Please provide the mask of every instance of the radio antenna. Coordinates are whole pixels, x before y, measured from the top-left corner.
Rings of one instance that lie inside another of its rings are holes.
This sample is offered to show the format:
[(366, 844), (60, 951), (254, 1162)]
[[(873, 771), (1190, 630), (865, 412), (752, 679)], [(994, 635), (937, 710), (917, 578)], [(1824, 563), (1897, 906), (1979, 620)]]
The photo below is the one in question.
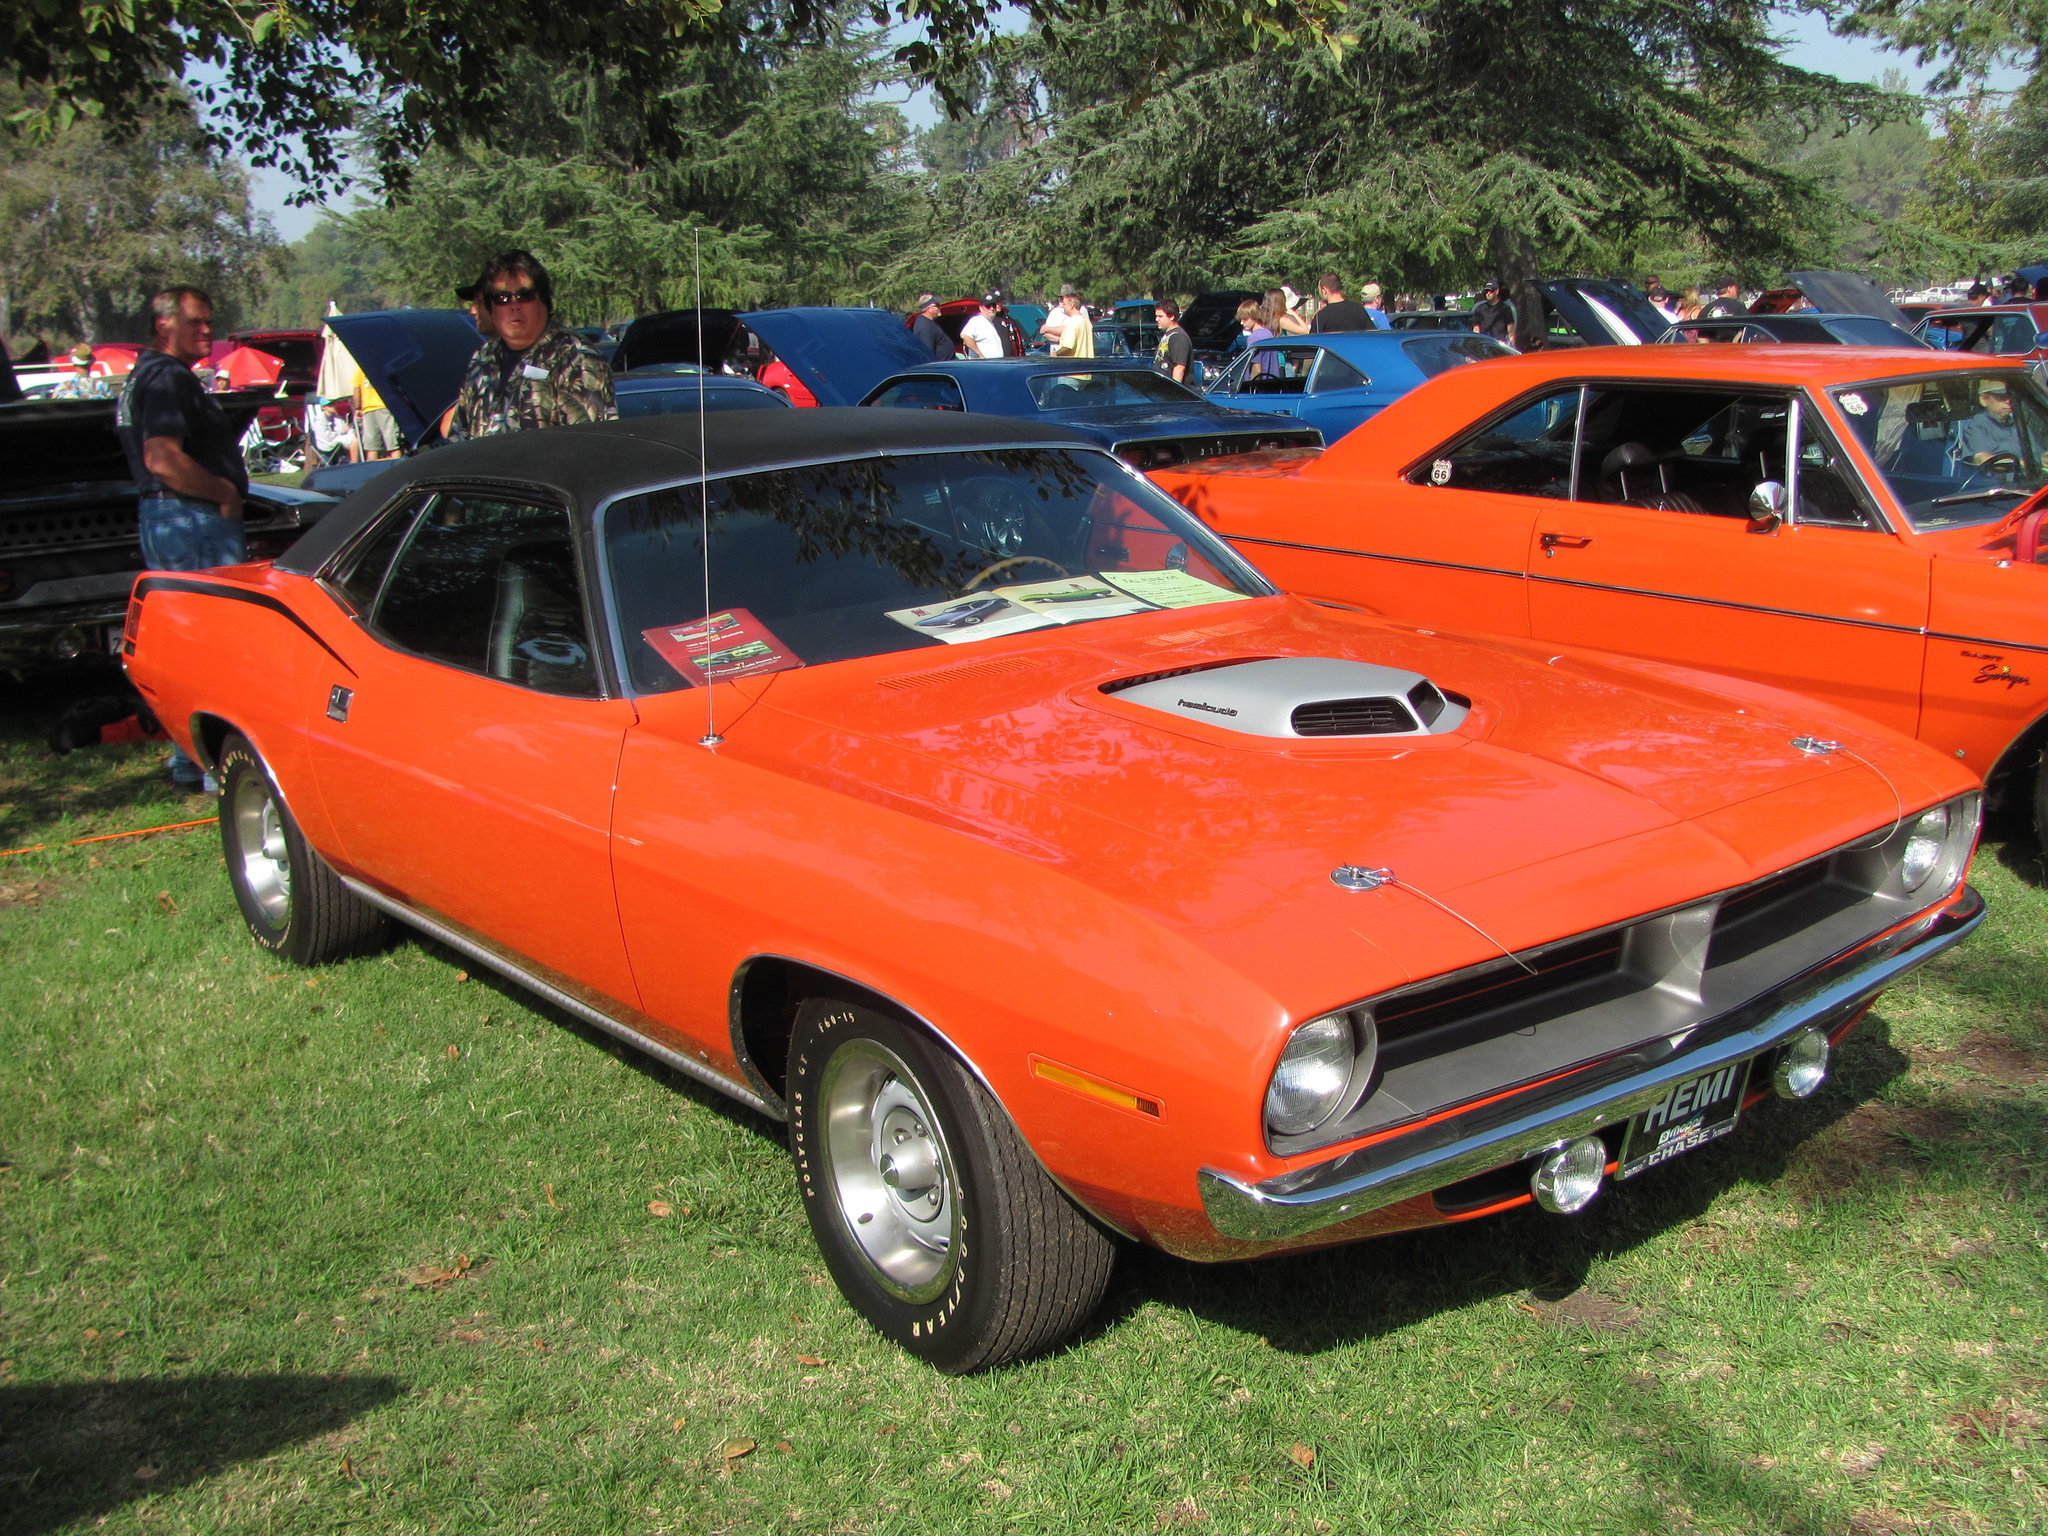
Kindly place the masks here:
[(701, 268), (701, 225), (693, 225), (693, 246), (695, 317), (698, 354), (698, 405), (702, 571), (704, 610), (704, 683), (707, 708), (707, 727), (699, 745), (714, 747), (723, 742), (715, 726), (715, 680), (712, 674), (713, 634), (711, 603), (711, 566), (709, 550), (708, 469), (706, 450), (705, 358), (703, 340)]

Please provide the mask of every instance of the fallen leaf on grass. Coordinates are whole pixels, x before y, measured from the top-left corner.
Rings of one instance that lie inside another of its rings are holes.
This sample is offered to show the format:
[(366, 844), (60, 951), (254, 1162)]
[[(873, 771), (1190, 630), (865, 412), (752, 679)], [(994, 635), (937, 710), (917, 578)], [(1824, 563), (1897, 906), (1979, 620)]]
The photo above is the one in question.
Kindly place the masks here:
[(788, 1440), (781, 1440), (776, 1443), (775, 1450), (781, 1453), (793, 1453), (793, 1446)]
[(544, 1184), (544, 1199), (549, 1208), (557, 1210), (563, 1209), (556, 1202), (552, 1184)]
[(150, 1481), (159, 1476), (159, 1469), (148, 1465), (138, 1466), (133, 1475), (137, 1481)]
[(468, 982), (470, 974), (466, 971), (459, 971), (455, 974), (454, 981), (458, 983)]
[(1312, 1469), (1316, 1458), (1316, 1453), (1313, 1448), (1298, 1442), (1290, 1446), (1287, 1452), (1288, 1459), (1303, 1470)]
[(451, 1043), (446, 1048), (446, 1054), (449, 1059), (458, 1059), (460, 1055), (460, 1049), (458, 1045)]
[(670, 1426), (671, 1433), (679, 1433), (685, 1426), (687, 1421), (685, 1417), (678, 1417), (671, 1421)]
[(726, 1441), (721, 1453), (723, 1460), (729, 1463), (739, 1460), (753, 1453), (757, 1447), (757, 1442), (750, 1438), (733, 1438)]
[(808, 1367), (822, 1367), (828, 1363), (824, 1358), (806, 1354), (800, 1354), (795, 1358), (798, 1364)]
[(156, 900), (161, 909), (169, 914), (176, 915), (179, 910), (178, 904), (168, 890), (160, 890), (156, 895)]
[(352, 1480), (358, 1479), (351, 1455), (345, 1454), (342, 1460), (340, 1468), (341, 1475)]
[(883, 1435), (894, 1435), (897, 1431), (897, 1426), (893, 1424), (883, 1424), (877, 1432)]
[(449, 1335), (451, 1342), (467, 1344), (478, 1344), (483, 1342), (484, 1337), (483, 1333), (473, 1330), (458, 1330)]
[(403, 1272), (403, 1277), (412, 1287), (440, 1290), (478, 1269), (466, 1255), (458, 1255), (454, 1265), (450, 1267), (428, 1262)]

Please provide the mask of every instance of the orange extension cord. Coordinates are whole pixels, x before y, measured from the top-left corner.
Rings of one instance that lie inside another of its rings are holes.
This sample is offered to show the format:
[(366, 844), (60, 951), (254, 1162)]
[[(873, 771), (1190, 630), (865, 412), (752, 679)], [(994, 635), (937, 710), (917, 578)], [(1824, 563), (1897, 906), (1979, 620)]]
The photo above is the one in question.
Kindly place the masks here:
[[(67, 847), (84, 845), (217, 824), (218, 817), (208, 817), (191, 821), (71, 840), (56, 846)], [(39, 844), (0, 852), (0, 857), (9, 857), (47, 849), (52, 845)]]

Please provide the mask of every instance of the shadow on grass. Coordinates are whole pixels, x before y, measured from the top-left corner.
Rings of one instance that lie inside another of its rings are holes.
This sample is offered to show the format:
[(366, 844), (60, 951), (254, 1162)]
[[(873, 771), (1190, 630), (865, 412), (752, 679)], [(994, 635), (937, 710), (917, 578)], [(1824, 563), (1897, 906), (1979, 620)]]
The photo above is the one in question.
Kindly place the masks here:
[[(1845, 1042), (1829, 1084), (1813, 1100), (1792, 1105), (1768, 1098), (1747, 1112), (1734, 1135), (1634, 1180), (1608, 1188), (1581, 1217), (1558, 1217), (1527, 1207), (1487, 1218), (1293, 1256), (1222, 1265), (1190, 1264), (1149, 1249), (1130, 1250), (1092, 1331), (1106, 1331), (1147, 1301), (1158, 1301), (1261, 1338), (1277, 1349), (1302, 1355), (1395, 1333), (1440, 1313), (1524, 1291), (1545, 1302), (1577, 1293), (1595, 1262), (1632, 1249), (1700, 1218), (1731, 1186), (1780, 1183), (1814, 1137), (1856, 1113), (1908, 1067), (1881, 1017), (1872, 1016)], [(1882, 1178), (1896, 1166), (1874, 1160), (1859, 1176)]]
[(140, 762), (132, 749), (85, 747), (60, 756), (46, 740), (67, 707), (83, 699), (133, 694), (117, 665), (96, 660), (56, 672), (18, 680), (0, 678), (0, 848), (42, 842), (51, 827), (65, 817), (139, 816), (154, 801), (179, 809), (190, 804), (192, 817), (209, 814), (209, 801), (176, 793), (158, 765), (169, 749), (160, 742), (145, 748)]
[(404, 1384), (387, 1376), (264, 1375), (260, 1376), (201, 1376), (46, 1384), (0, 1385), (0, 1522), (12, 1536), (29, 1536), (97, 1518), (145, 1494), (170, 1492), (221, 1469), (336, 1430), (400, 1394)]

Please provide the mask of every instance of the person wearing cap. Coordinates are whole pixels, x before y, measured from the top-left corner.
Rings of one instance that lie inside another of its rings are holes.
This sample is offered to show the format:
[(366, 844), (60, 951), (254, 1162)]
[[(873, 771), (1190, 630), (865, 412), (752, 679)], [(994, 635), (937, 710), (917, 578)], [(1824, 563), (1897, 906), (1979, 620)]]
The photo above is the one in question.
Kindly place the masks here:
[(996, 290), (982, 296), (977, 314), (967, 321), (962, 332), (962, 342), (973, 357), (988, 359), (1000, 358), (1006, 354), (1002, 334), (994, 319), (1002, 309), (1002, 295)]
[(82, 342), (72, 348), (68, 357), (71, 373), (51, 390), (49, 398), (70, 399), (109, 399), (114, 395), (106, 378), (92, 374), (93, 350), (89, 344)]
[(1964, 421), (1957, 430), (1956, 455), (1972, 464), (1982, 465), (1996, 459), (2009, 459), (2016, 465), (2021, 459), (2021, 448), (2010, 394), (2006, 381), (1996, 376), (1980, 379), (1978, 391), (1980, 412)]
[(1339, 279), (1334, 273), (1326, 273), (1319, 280), (1318, 287), (1321, 303), (1313, 318), (1312, 327), (1313, 332), (1362, 331), (1374, 328), (1372, 319), (1363, 306), (1346, 298)]
[[(489, 302), (483, 297), (487, 278), (481, 273), (474, 282), (456, 287), (454, 291), (457, 298), (465, 307), (480, 337), (487, 342), (497, 334)], [(447, 439), (455, 414), (456, 405), (452, 403), (440, 418), (437, 430), (442, 439)]]
[(1702, 307), (1701, 318), (1742, 317), (1752, 312), (1740, 297), (1740, 285), (1735, 277), (1729, 276), (1719, 284), (1717, 296)]
[(926, 293), (920, 295), (910, 317), (910, 329), (915, 340), (929, 350), (934, 358), (944, 360), (953, 358), (956, 353), (955, 345), (940, 324), (941, 306), (935, 295)]
[(1502, 296), (1501, 287), (1497, 279), (1490, 278), (1485, 281), (1481, 300), (1471, 309), (1472, 331), (1506, 342), (1512, 343), (1516, 313), (1513, 303)]
[(1383, 305), (1383, 288), (1376, 282), (1368, 281), (1361, 290), (1361, 298), (1365, 312), (1375, 329), (1388, 329), (1389, 324)]
[(552, 282), (540, 261), (528, 252), (516, 250), (499, 254), (485, 268), (480, 296), (489, 306), (496, 333), (472, 355), (446, 436), (453, 440), (618, 418), (610, 367), (589, 343), (552, 320)]

